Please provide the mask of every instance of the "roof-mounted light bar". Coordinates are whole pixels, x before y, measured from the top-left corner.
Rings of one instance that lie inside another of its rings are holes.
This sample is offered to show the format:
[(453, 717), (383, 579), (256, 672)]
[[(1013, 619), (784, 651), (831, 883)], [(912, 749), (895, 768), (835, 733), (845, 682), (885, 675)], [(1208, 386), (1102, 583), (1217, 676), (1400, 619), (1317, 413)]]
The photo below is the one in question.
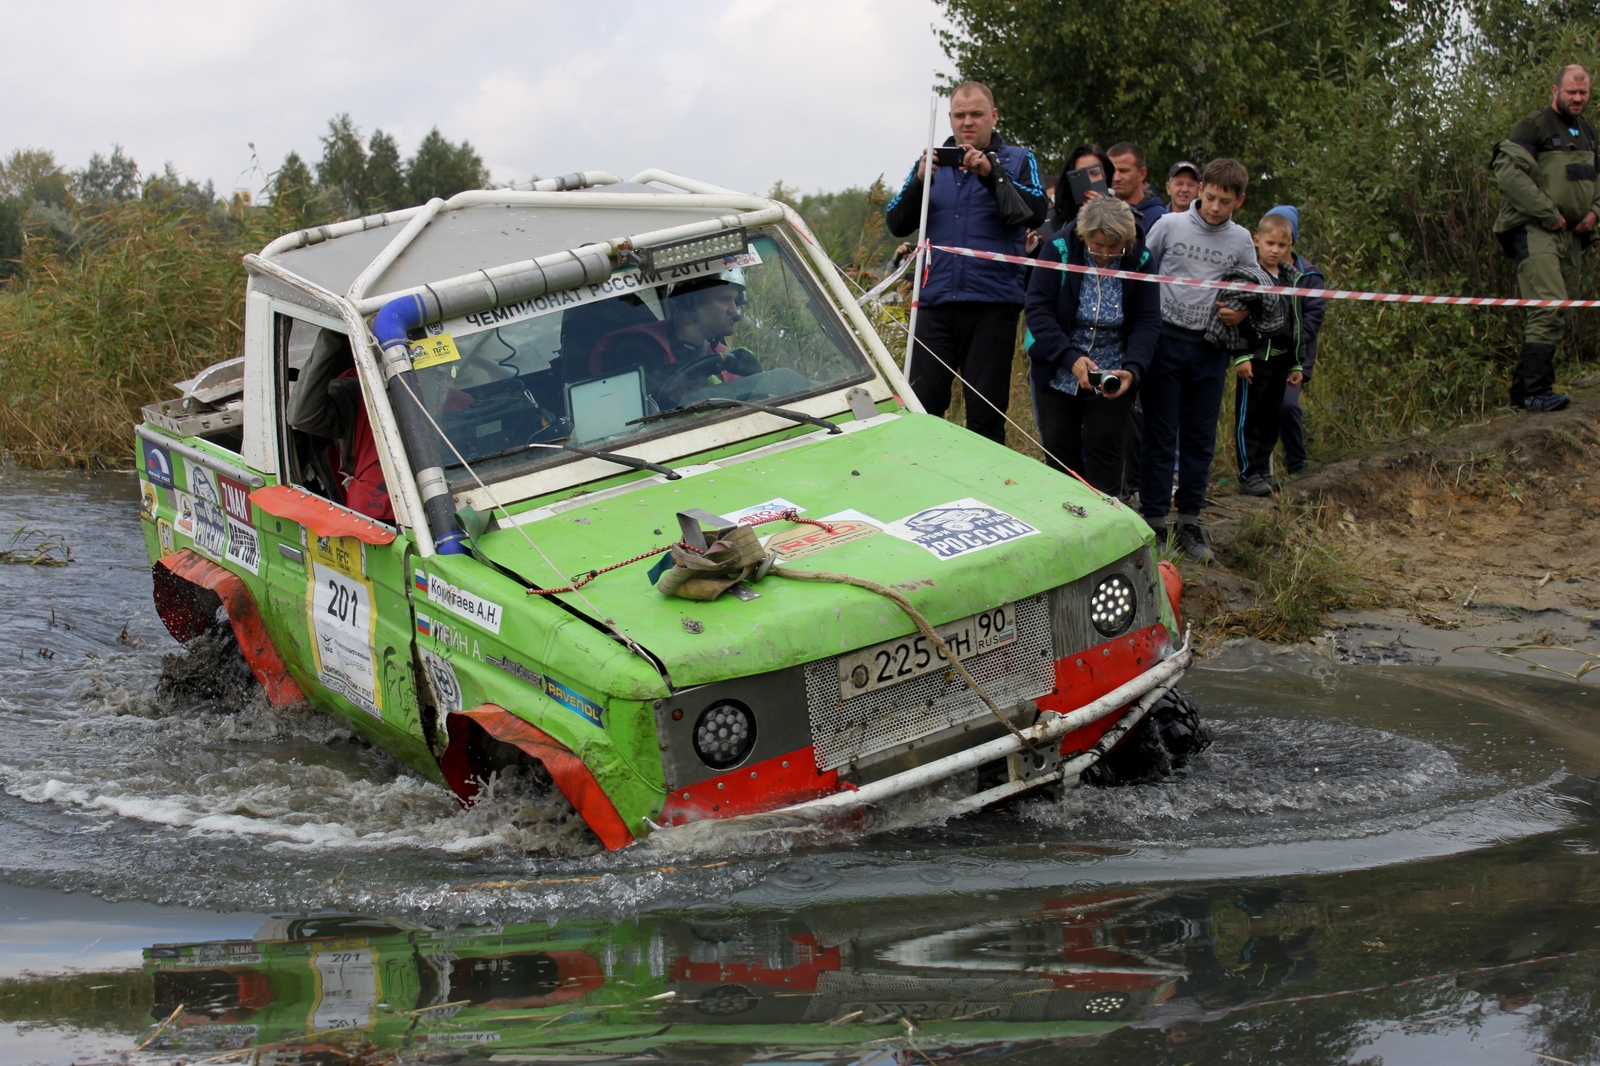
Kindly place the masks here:
[(646, 273), (657, 274), (676, 267), (713, 262), (744, 253), (748, 248), (748, 231), (742, 226), (711, 234), (652, 246), (629, 248), (622, 255)]

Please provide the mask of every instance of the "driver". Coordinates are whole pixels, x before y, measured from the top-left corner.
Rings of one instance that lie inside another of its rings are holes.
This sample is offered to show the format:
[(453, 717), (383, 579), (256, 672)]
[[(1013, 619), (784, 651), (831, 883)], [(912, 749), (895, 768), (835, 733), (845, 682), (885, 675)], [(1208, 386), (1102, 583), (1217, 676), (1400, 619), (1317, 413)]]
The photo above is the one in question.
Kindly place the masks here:
[(341, 483), (345, 506), (370, 517), (393, 523), (394, 514), (374, 438), (354, 366), (349, 340), (344, 334), (323, 328), (318, 335), (307, 363), (302, 370), (286, 414), (291, 428), (336, 442), (328, 455), (335, 479)]
[(762, 367), (754, 355), (745, 348), (728, 349), (726, 340), (743, 316), (742, 308), (746, 301), (746, 281), (743, 268), (733, 268), (674, 286), (664, 303), (665, 319), (629, 327), (602, 336), (591, 349), (588, 368), (591, 376), (606, 376), (638, 367), (644, 372), (647, 392), (664, 405), (676, 405), (681, 397), (692, 389), (762, 372)]

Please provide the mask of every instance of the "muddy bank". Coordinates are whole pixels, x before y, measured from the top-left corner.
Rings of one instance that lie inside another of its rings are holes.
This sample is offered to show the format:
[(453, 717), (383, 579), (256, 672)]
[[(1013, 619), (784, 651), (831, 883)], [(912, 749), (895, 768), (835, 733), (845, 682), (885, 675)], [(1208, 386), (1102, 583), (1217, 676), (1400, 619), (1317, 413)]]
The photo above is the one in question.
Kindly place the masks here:
[[(1187, 584), (1184, 610), (1212, 647), (1230, 638), (1229, 618), (1260, 603), (1262, 589), (1229, 566), (1231, 544), (1251, 518), (1285, 505), (1321, 506), (1325, 527), (1319, 535), (1350, 551), (1372, 600), (1366, 609), (1334, 612), (1326, 635), (1312, 643), (1337, 661), (1374, 664), (1463, 665), (1571, 676), (1600, 665), (1600, 454), (1600, 388), (1578, 389), (1568, 410), (1542, 416), (1508, 411), (1486, 423), (1422, 437), (1329, 465), (1286, 484), (1281, 501), (1242, 497), (1231, 477), (1214, 485), (1209, 531), (1223, 561), (1211, 567), (1181, 564)], [(1231, 455), (1219, 459), (1218, 469), (1230, 474)], [(1600, 683), (1600, 667), (1581, 680)]]

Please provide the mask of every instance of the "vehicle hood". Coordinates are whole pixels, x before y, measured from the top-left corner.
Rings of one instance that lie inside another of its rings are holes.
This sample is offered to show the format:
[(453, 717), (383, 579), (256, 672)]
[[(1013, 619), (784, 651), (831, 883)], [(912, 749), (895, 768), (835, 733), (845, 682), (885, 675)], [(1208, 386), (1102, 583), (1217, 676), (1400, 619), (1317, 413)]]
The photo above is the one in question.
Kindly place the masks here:
[[(1075, 479), (932, 415), (902, 414), (835, 435), (818, 432), (802, 443), (743, 460), (725, 459), (718, 468), (675, 481), (656, 483), (521, 524), (538, 551), (514, 528), (498, 528), (479, 539), (479, 550), (495, 563), (544, 588), (671, 543), (678, 538), (677, 512), (694, 508), (725, 516), (775, 500), (797, 506), (805, 518), (823, 519), (851, 510), (885, 529), (786, 561), (784, 567), (851, 574), (895, 587), (936, 625), (1046, 591), (1124, 556), (1149, 540), (1149, 527), (1127, 507), (1107, 500)], [(563, 600), (580, 613), (600, 615), (662, 660), (676, 688), (776, 670), (838, 654), (911, 632), (915, 625), (891, 600), (854, 586), (768, 577), (754, 586), (760, 597), (743, 602), (730, 592), (709, 603), (662, 595), (650, 581), (651, 558), (601, 575)], [(759, 526), (759, 534), (782, 536), (798, 527), (782, 520)], [(560, 570), (560, 581), (539, 550)]]

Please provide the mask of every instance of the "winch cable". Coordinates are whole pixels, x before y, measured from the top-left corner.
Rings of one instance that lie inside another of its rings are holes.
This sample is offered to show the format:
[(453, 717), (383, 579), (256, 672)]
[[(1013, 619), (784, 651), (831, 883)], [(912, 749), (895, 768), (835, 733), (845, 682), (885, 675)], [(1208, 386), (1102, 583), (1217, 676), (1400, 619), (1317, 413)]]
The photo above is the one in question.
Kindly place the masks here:
[(827, 582), (852, 585), (875, 593), (891, 600), (911, 618), (921, 632), (937, 648), (970, 688), (1006, 728), (1029, 750), (1033, 750), (1033, 744), (1003, 713), (938, 634), (922, 613), (904, 596), (886, 585), (856, 576), (837, 572), (796, 570), (773, 566), (768, 574), (795, 580)]
[[(498, 509), (507, 523), (516, 528), (530, 548), (558, 575), (566, 576), (532, 539), (520, 524), (511, 522), (511, 514), (476, 472), (438, 424), (411, 387), (410, 383), (399, 377), (400, 381), (426, 419), (455, 456), (460, 465), (468, 472), (489, 501), (492, 509)], [(590, 611), (592, 617), (607, 629), (613, 636), (660, 672), (662, 665), (631, 638), (624, 633), (591, 601), (577, 588), (571, 589)]]

